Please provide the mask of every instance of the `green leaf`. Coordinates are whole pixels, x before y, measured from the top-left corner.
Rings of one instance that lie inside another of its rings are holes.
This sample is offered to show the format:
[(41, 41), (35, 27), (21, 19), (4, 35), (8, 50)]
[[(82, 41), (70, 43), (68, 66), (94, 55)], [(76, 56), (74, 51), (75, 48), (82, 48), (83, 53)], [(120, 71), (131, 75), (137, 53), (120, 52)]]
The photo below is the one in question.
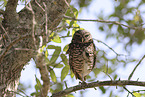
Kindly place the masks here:
[(50, 62), (50, 60), (46, 57), (45, 56), (45, 61), (48, 65)]
[(53, 45), (48, 45), (47, 49), (55, 49), (57, 47)]
[(74, 76), (74, 74), (71, 69), (70, 75), (72, 79)]
[(66, 65), (68, 65), (68, 60), (65, 54), (61, 54), (60, 56), (62, 60), (62, 62)]
[(114, 77), (114, 80), (116, 80), (118, 76), (117, 73)]
[(103, 95), (104, 93), (105, 95), (106, 89), (102, 86), (98, 88), (102, 91)]
[(67, 97), (76, 97), (71, 94), (68, 94), (70, 95), (67, 95)]
[(42, 86), (39, 79), (36, 77), (36, 74), (35, 77), (36, 82), (35, 89), (37, 93), (38, 93)]
[(43, 52), (45, 47), (47, 46), (45, 45), (44, 45), (40, 48), (40, 52)]
[(55, 68), (61, 68), (65, 65), (62, 64), (56, 64)]
[(47, 48), (45, 52), (45, 57), (48, 57), (48, 53)]
[(53, 69), (51, 69), (50, 72), (50, 76), (52, 81), (55, 82), (56, 82), (56, 77), (55, 73)]
[(74, 34), (76, 30), (76, 29), (73, 29), (72, 32), (72, 38)]
[(34, 92), (29, 95), (36, 97), (34, 96), (38, 93)]
[(77, 29), (75, 28), (76, 30), (80, 30), (80, 26), (76, 23), (78, 22), (74, 22), (73, 25), (73, 27), (78, 27)]
[(60, 39), (59, 35), (57, 35), (53, 37), (52, 41), (57, 43), (61, 43), (61, 37)]
[(73, 19), (72, 21), (71, 21), (69, 26), (71, 27), (75, 22)]
[(78, 16), (78, 10), (72, 6), (71, 7), (75, 17), (77, 18)]
[(70, 34), (70, 31), (68, 31), (67, 36), (71, 35)]
[(63, 49), (63, 51), (67, 52), (67, 51), (69, 47), (67, 46), (70, 44), (67, 44)]
[(68, 16), (73, 17), (73, 15), (70, 9), (68, 9), (65, 15)]
[(51, 49), (55, 49), (55, 50), (50, 60), (50, 63), (55, 63), (58, 58), (61, 51), (61, 47), (59, 46), (50, 45), (46, 48)]
[(69, 73), (69, 69), (70, 69), (68, 65), (67, 65), (62, 69), (61, 74), (61, 81), (63, 81), (68, 74)]
[(67, 22), (70, 26), (70, 20), (66, 20), (66, 24)]
[(101, 70), (97, 68), (94, 68), (93, 71), (95, 75), (96, 78), (97, 76), (100, 72)]
[(139, 93), (134, 92), (133, 95), (136, 97), (141, 97), (141, 94)]
[(109, 97), (112, 97), (112, 92), (111, 90)]
[(75, 8), (72, 6), (70, 6), (70, 7), (67, 11), (65, 15), (67, 16), (74, 17), (74, 15), (76, 19), (78, 16), (79, 11)]
[(35, 74), (35, 78), (37, 85), (42, 86), (40, 81), (36, 76)]

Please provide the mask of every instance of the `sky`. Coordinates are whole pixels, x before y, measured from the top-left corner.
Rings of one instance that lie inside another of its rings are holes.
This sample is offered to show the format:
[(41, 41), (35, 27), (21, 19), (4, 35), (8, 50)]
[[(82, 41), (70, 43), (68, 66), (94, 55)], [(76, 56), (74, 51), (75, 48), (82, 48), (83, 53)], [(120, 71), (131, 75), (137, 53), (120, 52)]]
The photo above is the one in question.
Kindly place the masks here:
[[(106, 16), (110, 14), (114, 11), (113, 6), (118, 4), (118, 1), (112, 0), (93, 0), (93, 1), (89, 7), (87, 8), (89, 9), (84, 9), (80, 15), (77, 17), (80, 19), (97, 19), (97, 15), (100, 14), (101, 9)], [(35, 64), (33, 60), (31, 60), (28, 65), (25, 66), (25, 70), (22, 71), (21, 75), (20, 82), (25, 84), (26, 85), (31, 84), (31, 86), (32, 88), (27, 90), (26, 94), (30, 95), (29, 94), (35, 91), (34, 86), (36, 84), (35, 79), (35, 73), (39, 79), (40, 77), (40, 75), (38, 69), (35, 68)], [(97, 27), (96, 23), (92, 22), (79, 22), (79, 25), (89, 31), (90, 31), (93, 36), (93, 38), (100, 40), (104, 42), (111, 47), (113, 47), (116, 42), (114, 39), (111, 39), (107, 41), (105, 39), (105, 33), (101, 33), (97, 28)], [(119, 66), (117, 73), (120, 77), (120, 79), (127, 79), (129, 75), (132, 71), (135, 66), (138, 62), (134, 62), (127, 65), (126, 68), (123, 68), (123, 66)], [(145, 60), (143, 60), (141, 64), (140, 64), (132, 78), (132, 80), (136, 80), (139, 78), (140, 82), (141, 81), (145, 80), (145, 70), (144, 72), (145, 65), (142, 64), (145, 64)], [(145, 45), (145, 40), (140, 46), (138, 45), (133, 45), (133, 52), (130, 56), (140, 60), (144, 53), (141, 52), (144, 51)], [(97, 94), (97, 97), (106, 97), (106, 95), (109, 95), (108, 92), (104, 95), (101, 95), (101, 92), (98, 88), (97, 90), (91, 89), (87, 89), (87, 92), (85, 91), (84, 90), (85, 94), (83, 97), (95, 97)], [(119, 45), (114, 47), (113, 49), (117, 52), (120, 53), (126, 53), (121, 49), (123, 46), (123, 44), (119, 44)], [(108, 51), (110, 49), (105, 46), (99, 43), (95, 42), (95, 45), (100, 49)], [(123, 93), (120, 93), (118, 94), (118, 89), (117, 91), (116, 87), (112, 87), (113, 92), (117, 93), (117, 94), (121, 97), (126, 97), (128, 93), (126, 92), (122, 94)], [(68, 81), (68, 87), (70, 87), (78, 84), (79, 82), (79, 80), (78, 80), (74, 82), (69, 81), (69, 79), (67, 76), (66, 81)], [(109, 80), (111, 79), (102, 77), (103, 73), (102, 73), (98, 75), (97, 80), (101, 80), (101, 81), (105, 80)], [(68, 44), (71, 42), (71, 39), (67, 39), (67, 42), (66, 40), (62, 40), (62, 44), (59, 45)], [(141, 87), (126, 87), (131, 90), (135, 89), (139, 89)], [(75, 97), (79, 97), (81, 96), (77, 93), (74, 93)], [(137, 2), (136, 3), (132, 2), (131, 6), (136, 6)], [(17, 9), (19, 10), (23, 7), (21, 6), (20, 5)], [(57, 74), (61, 74), (60, 71), (57, 70)], [(112, 55), (112, 51), (110, 51), (107, 53), (111, 53)], [(145, 9), (143, 6), (141, 9)], [(134, 1), (138, 1), (140, 0), (136, 0)], [(145, 88), (141, 88), (141, 89), (145, 89)], [(17, 97), (19, 97), (18, 95)], [(130, 95), (129, 97), (131, 97)]]

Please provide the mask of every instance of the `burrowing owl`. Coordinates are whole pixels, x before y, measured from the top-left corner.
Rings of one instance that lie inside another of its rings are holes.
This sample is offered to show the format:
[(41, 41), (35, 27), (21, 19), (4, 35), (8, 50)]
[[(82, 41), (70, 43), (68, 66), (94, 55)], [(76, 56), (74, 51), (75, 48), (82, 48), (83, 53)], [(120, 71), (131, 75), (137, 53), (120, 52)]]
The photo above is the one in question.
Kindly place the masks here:
[(80, 30), (76, 31), (74, 35), (70, 44), (69, 43), (69, 48), (67, 52), (69, 55), (69, 64), (71, 69), (75, 75), (76, 79), (78, 78), (79, 79), (84, 82), (86, 80), (86, 76), (91, 72), (95, 65), (96, 61), (96, 51), (95, 46), (93, 42), (92, 36), (91, 36), (90, 32), (89, 32), (85, 30)]

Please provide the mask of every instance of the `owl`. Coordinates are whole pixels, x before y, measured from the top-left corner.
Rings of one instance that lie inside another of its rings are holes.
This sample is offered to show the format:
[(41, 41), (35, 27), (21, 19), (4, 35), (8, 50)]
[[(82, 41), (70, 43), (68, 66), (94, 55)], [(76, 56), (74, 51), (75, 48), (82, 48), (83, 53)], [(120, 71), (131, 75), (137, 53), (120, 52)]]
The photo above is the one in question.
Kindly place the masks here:
[(66, 53), (69, 54), (69, 62), (70, 68), (73, 72), (76, 78), (77, 79), (82, 80), (80, 81), (85, 82), (86, 78), (87, 75), (91, 72), (94, 67), (96, 63), (96, 50), (95, 46), (93, 42), (92, 36), (91, 36), (90, 32), (89, 32), (85, 30), (78, 30), (78, 32), (77, 30), (73, 36), (71, 43), (70, 42), (69, 47)]

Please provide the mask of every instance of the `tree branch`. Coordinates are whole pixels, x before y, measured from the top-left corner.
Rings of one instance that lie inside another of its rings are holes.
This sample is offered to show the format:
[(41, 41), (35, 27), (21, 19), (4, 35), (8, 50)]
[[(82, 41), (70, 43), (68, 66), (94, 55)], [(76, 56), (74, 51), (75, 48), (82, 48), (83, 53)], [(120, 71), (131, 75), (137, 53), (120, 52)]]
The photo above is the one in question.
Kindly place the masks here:
[(135, 27), (123, 24), (119, 23), (121, 22), (113, 21), (106, 20), (94, 19), (78, 19), (66, 16), (63, 17), (66, 19), (76, 21), (89, 21), (87, 22), (91, 21), (89, 22), (95, 22), (108, 23), (112, 24), (119, 25), (132, 29), (137, 30), (138, 29), (145, 30), (145, 29), (144, 29), (141, 27)]
[(39, 69), (41, 76), (41, 80), (42, 78), (43, 83), (40, 93), (40, 95), (38, 96), (43, 97), (47, 97), (48, 92), (50, 88), (50, 81), (48, 73), (47, 66), (46, 66), (43, 54), (39, 51), (40, 53), (39, 52), (36, 58), (36, 65)]
[(133, 93), (128, 90), (124, 85), (123, 87), (126, 91), (132, 95), (132, 97), (135, 97)]
[(4, 12), (6, 12), (9, 11), (7, 12), (12, 11), (16, 11), (16, 7), (17, 7), (18, 0), (8, 0), (6, 7), (6, 11)]
[(18, 0), (8, 0), (7, 4), (6, 5), (6, 9), (4, 13), (4, 21), (9, 24), (6, 24), (10, 26), (11, 25), (12, 27), (12, 25), (15, 26), (17, 25), (18, 20), (18, 16), (16, 12), (16, 8), (18, 3)]
[(73, 92), (83, 89), (91, 88), (103, 86), (123, 86), (127, 85), (140, 86), (144, 86), (145, 88), (145, 82), (138, 81), (134, 81), (122, 80), (118, 80), (114, 81), (98, 81), (85, 84), (78, 85), (71, 87), (59, 92), (55, 93), (53, 93), (51, 97), (59, 97), (64, 96), (71, 93), (72, 92)]
[(124, 56), (124, 54), (119, 54), (113, 49), (105, 43), (97, 39), (92, 38), (98, 42), (102, 43), (103, 44), (109, 48), (111, 50), (118, 56)]
[(135, 67), (129, 76), (128, 79), (129, 81), (131, 79), (135, 71), (142, 61), (145, 57), (145, 55), (144, 55)]

